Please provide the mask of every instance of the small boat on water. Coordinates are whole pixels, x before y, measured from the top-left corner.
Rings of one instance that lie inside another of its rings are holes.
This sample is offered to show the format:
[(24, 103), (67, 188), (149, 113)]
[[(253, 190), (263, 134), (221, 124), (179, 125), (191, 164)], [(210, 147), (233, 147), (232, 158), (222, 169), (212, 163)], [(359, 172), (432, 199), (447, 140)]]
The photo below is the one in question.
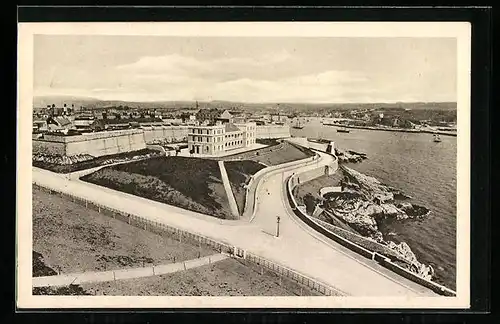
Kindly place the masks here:
[(297, 129), (303, 129), (304, 127), (300, 122), (300, 120), (297, 120), (297, 123), (292, 126), (292, 128)]
[(344, 127), (340, 128), (339, 129), (338, 127), (337, 132), (342, 133), (348, 133), (350, 132), (349, 129), (348, 129)]
[(441, 138), (440, 138), (439, 134), (434, 134), (434, 138), (433, 141), (436, 142), (441, 142)]

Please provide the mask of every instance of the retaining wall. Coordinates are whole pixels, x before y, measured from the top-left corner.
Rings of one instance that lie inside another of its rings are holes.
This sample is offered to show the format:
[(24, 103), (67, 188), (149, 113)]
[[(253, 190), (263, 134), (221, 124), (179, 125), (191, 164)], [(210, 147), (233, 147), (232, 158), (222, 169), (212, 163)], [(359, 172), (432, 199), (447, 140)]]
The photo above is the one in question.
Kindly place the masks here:
[(188, 126), (156, 126), (146, 127), (144, 126), (140, 128), (144, 131), (144, 138), (145, 142), (149, 144), (155, 141), (163, 141), (165, 140), (169, 142), (176, 141), (183, 141), (183, 140), (187, 141), (188, 131)]
[(210, 159), (213, 159), (227, 161), (236, 161), (249, 159), (253, 158), (257, 156), (264, 156), (273, 152), (274, 151), (281, 149), (284, 147), (284, 143), (278, 143), (280, 144), (259, 148), (232, 155), (229, 155), (221, 157), (214, 157)]
[(132, 130), (125, 130), (98, 132), (72, 136), (66, 136), (44, 135), (42, 138), (32, 139), (33, 153), (40, 153), (64, 155), (71, 156), (81, 154), (88, 154), (96, 157), (144, 149), (146, 146), (142, 130), (130, 129)]
[(251, 176), (249, 183), (247, 185), (247, 190), (244, 211), (243, 215), (252, 219), (255, 215), (255, 210), (256, 202), (255, 193), (259, 191), (260, 186), (264, 179), (278, 172), (282, 172), (284, 168), (285, 169), (299, 164), (304, 165), (309, 165), (316, 162), (316, 160), (320, 157), (317, 155), (303, 159), (294, 161), (274, 166), (267, 167), (260, 170)]
[(256, 126), (256, 138), (259, 139), (267, 139), (286, 138), (291, 137), (290, 131), (290, 127), (287, 125), (264, 125), (260, 126)]
[(456, 296), (456, 292), (448, 288), (431, 281), (425, 279), (408, 270), (405, 269), (392, 262), (389, 258), (378, 253), (371, 251), (332, 232), (317, 222), (314, 221), (311, 216), (310, 216), (298, 208), (297, 202), (293, 194), (293, 189), (299, 184), (314, 179), (314, 175), (319, 176), (324, 174), (324, 169), (322, 170), (319, 168), (314, 170), (308, 171), (300, 174), (296, 174), (289, 178), (287, 185), (287, 195), (293, 211), (297, 216), (299, 218), (311, 228), (351, 250), (365, 257), (376, 261), (386, 268), (390, 270), (439, 294), (447, 296)]

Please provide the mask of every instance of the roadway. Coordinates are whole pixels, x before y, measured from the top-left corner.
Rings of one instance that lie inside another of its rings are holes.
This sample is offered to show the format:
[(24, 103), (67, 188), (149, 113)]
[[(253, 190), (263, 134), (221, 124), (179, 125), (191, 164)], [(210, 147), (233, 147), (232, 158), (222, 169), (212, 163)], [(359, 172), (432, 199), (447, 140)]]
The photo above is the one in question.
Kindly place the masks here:
[[(333, 156), (321, 153), (317, 162), (306, 166), (294, 166), (286, 168), (284, 172), (272, 174), (264, 179), (256, 194), (257, 200), (255, 217), (250, 221), (220, 221), (215, 218), (110, 189), (78, 180), (71, 180), (37, 168), (33, 168), (33, 182), (60, 191), (81, 197), (109, 207), (195, 233), (199, 234), (237, 246), (252, 253), (293, 269), (303, 274), (334, 287), (351, 296), (438, 296), (434, 292), (401, 277), (377, 265), (375, 261), (368, 260), (307, 228), (291, 211), (284, 192), (284, 180), (293, 173), (304, 171), (332, 163)], [(281, 216), (280, 236), (276, 238), (276, 216)]]

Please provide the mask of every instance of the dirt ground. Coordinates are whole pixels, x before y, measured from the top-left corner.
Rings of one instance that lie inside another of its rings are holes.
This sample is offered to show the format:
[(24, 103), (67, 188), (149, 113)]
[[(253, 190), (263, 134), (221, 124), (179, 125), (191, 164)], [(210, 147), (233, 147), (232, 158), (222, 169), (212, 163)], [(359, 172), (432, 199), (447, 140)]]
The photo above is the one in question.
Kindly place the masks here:
[(295, 296), (300, 295), (315, 296), (320, 294), (302, 285), (285, 278), (280, 281), (279, 277), (274, 273), (264, 269), (262, 274), (259, 266), (251, 264), (245, 265), (235, 259), (227, 259), (210, 265), (188, 270), (160, 276), (100, 283), (88, 283), (81, 286), (86, 292), (92, 295), (122, 295), (153, 296)]
[(162, 264), (197, 258), (199, 253), (203, 256), (210, 255), (217, 252), (210, 249), (196, 246), (183, 242), (179, 242), (171, 237), (163, 236), (137, 228), (124, 222), (111, 218), (61, 197), (50, 194), (33, 187), (33, 251), (42, 255), (36, 259), (37, 269), (34, 274), (44, 275), (43, 264), (57, 272), (64, 273), (87, 271), (99, 271), (132, 267), (150, 266), (154, 264)]

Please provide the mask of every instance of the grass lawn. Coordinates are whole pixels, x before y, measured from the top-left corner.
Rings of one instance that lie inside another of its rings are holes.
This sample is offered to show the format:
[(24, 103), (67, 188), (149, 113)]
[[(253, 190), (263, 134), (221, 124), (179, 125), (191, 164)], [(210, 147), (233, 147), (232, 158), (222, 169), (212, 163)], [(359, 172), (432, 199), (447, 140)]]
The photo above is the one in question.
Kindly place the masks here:
[(124, 222), (105, 216), (93, 210), (88, 209), (65, 198), (50, 194), (33, 187), (33, 276), (40, 276), (54, 275), (58, 272), (63, 273), (90, 271), (101, 271), (114, 269), (129, 268), (176, 262), (197, 258), (199, 251), (201, 256), (210, 255), (217, 252), (208, 248), (195, 246), (185, 242), (179, 242), (171, 237), (163, 236), (137, 228)]
[[(158, 156), (162, 154), (158, 151), (146, 148), (141, 150), (97, 157), (90, 160), (78, 162), (71, 164), (62, 164), (52, 163), (45, 161), (32, 160), (32, 164), (33, 166), (48, 170), (53, 172), (60, 173), (68, 173), (88, 169), (99, 166), (111, 163), (129, 160), (135, 157), (137, 158), (141, 158), (153, 156)], [(59, 160), (61, 157), (48, 157), (47, 160)]]
[(258, 162), (264, 163), (265, 165), (272, 166), (303, 159), (314, 155), (315, 153), (308, 149), (293, 145), (287, 142), (283, 142), (283, 148), (275, 150), (269, 153), (256, 156), (251, 158), (251, 160)]
[(233, 219), (230, 209), (227, 196), (224, 189), (219, 168), (217, 161), (208, 159), (170, 156), (172, 157), (160, 157), (107, 167), (80, 178), (82, 180), (149, 199), (223, 219)]
[(84, 290), (92, 295), (128, 295), (151, 296), (289, 296), (300, 295), (302, 290), (302, 295), (313, 296), (320, 294), (289, 279), (283, 278), (280, 286), (280, 278), (274, 273), (264, 269), (262, 274), (259, 266), (234, 259), (227, 259), (213, 264), (165, 275), (127, 280), (121, 280), (113, 282), (93, 283), (81, 284)]
[(224, 162), (224, 163), (230, 184), (237, 204), (240, 215), (242, 215), (244, 210), (246, 197), (246, 189), (242, 186), (250, 181), (250, 177), (257, 172), (266, 167), (258, 162), (247, 160), (242, 161), (228, 161)]
[[(91, 209), (86, 208), (65, 198), (50, 194), (33, 186), (33, 276), (46, 276), (67, 273), (89, 271), (99, 271), (132, 267), (149, 266), (191, 259), (212, 254), (217, 252), (207, 248), (193, 245), (188, 242), (180, 242), (167, 235), (163, 236), (137, 228), (126, 223), (103, 215)], [(37, 287), (33, 289), (33, 295), (164, 295), (187, 296), (201, 295), (206, 296), (267, 296), (320, 295), (308, 288), (286, 278), (280, 279), (275, 273), (243, 260), (227, 259), (210, 265), (166, 275), (100, 283), (91, 283), (58, 287)]]

